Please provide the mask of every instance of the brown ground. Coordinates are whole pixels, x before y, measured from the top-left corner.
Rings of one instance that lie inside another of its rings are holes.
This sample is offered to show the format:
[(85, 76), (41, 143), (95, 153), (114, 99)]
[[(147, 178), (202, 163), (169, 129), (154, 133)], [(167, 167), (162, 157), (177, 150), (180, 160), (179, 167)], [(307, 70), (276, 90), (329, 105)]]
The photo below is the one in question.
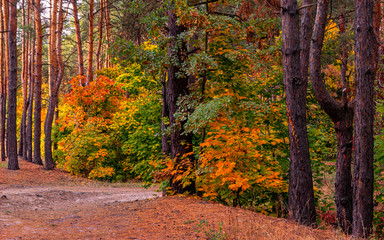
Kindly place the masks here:
[[(209, 230), (220, 234), (219, 225), (223, 223), (223, 231), (220, 236), (226, 235), (228, 239), (347, 239), (334, 230), (322, 230), (303, 227), (284, 219), (270, 217), (242, 209), (224, 206), (219, 204), (186, 197), (163, 197), (153, 188), (148, 190), (141, 188), (138, 183), (122, 184), (110, 184), (97, 182), (72, 176), (62, 170), (46, 171), (39, 166), (20, 160), (21, 171), (10, 171), (6, 169), (6, 163), (0, 163), (0, 239), (184, 239), (222, 239), (207, 237)], [(202, 220), (209, 223), (201, 224)]]

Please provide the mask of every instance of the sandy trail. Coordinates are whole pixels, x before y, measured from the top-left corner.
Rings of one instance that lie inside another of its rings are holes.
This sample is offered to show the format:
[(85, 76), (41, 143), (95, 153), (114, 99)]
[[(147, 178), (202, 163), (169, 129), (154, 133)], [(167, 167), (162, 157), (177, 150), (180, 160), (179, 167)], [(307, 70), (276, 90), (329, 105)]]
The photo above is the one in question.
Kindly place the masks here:
[(272, 239), (276, 240), (295, 239), (302, 240), (345, 239), (333, 230), (328, 231), (313, 229), (298, 225), (285, 219), (275, 218), (238, 208), (231, 207), (191, 197), (161, 197), (161, 193), (156, 188), (146, 189), (142, 188), (140, 183), (103, 183), (72, 176), (62, 170), (46, 171), (40, 166), (20, 160), (20, 171), (10, 171), (6, 169), (6, 164), (0, 161), (0, 240), (34, 239), (38, 240), (79, 239), (102, 240), (139, 239), (153, 240), (162, 239), (192, 240), (199, 239), (210, 239), (207, 234), (215, 233), (230, 240), (251, 239), (259, 240)]

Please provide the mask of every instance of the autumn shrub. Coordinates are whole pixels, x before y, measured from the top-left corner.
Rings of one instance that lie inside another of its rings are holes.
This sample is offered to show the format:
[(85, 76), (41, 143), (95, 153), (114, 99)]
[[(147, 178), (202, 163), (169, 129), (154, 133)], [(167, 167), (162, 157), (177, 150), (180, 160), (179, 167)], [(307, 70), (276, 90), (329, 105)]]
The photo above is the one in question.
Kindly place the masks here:
[(123, 91), (116, 85), (114, 81), (104, 76), (99, 76), (87, 86), (82, 86), (80, 83), (85, 81), (85, 77), (79, 76), (72, 79), (71, 83), (72, 91), (65, 96), (64, 103), (61, 107), (62, 117), (59, 122), (59, 129), (57, 129), (56, 138), (59, 148), (56, 152), (56, 157), (58, 166), (74, 174), (84, 176), (91, 178), (101, 179), (112, 176), (116, 173), (116, 169), (108, 164), (111, 159), (115, 158), (114, 153), (111, 149), (113, 146), (110, 135), (111, 131), (110, 127), (113, 122), (114, 115), (120, 107), (123, 99)]
[[(80, 82), (85, 82), (85, 78), (81, 76), (76, 77), (71, 81), (72, 91), (64, 97), (64, 102), (60, 107), (61, 116), (58, 125), (54, 131), (54, 140), (58, 143), (59, 149), (54, 153), (59, 166), (74, 174), (96, 179), (102, 179), (114, 181), (123, 181), (129, 179), (137, 178), (148, 182), (152, 182), (154, 169), (162, 167), (155, 164), (161, 154), (160, 135), (160, 125), (161, 103), (157, 94), (153, 89), (153, 80), (148, 80), (140, 69), (139, 65), (135, 64), (123, 69), (104, 69), (97, 72), (98, 77), (87, 86), (82, 86)], [(109, 75), (111, 79), (101, 74)]]
[(214, 124), (210, 124), (210, 130), (207, 135), (207, 139), (201, 144), (204, 150), (199, 161), (199, 167), (197, 177), (197, 184), (199, 191), (203, 192), (203, 196), (208, 198), (217, 200), (232, 205), (241, 205), (250, 206), (260, 211), (271, 212), (273, 203), (272, 200), (274, 193), (282, 193), (287, 191), (287, 186), (282, 176), (281, 169), (278, 162), (270, 155), (264, 151), (263, 145), (270, 144), (276, 145), (281, 143), (281, 139), (274, 139), (263, 134), (260, 129), (255, 126), (250, 128), (241, 126), (232, 119), (224, 118), (218, 118)]

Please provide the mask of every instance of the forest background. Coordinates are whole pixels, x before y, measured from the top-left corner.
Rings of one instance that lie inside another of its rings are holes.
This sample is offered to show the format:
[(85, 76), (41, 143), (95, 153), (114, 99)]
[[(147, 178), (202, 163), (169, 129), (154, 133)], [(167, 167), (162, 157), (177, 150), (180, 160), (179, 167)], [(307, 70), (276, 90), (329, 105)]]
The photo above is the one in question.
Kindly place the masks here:
[[(291, 163), (289, 125), (283, 75), (284, 31), (280, 14), (280, 2), (276, 0), (215, 0), (202, 2), (193, 0), (164, 1), (148, 0), (121, 1), (117, 0), (83, 1), (52, 0), (48, 2), (37, 0), (2, 0), (0, 16), (3, 20), (0, 27), (1, 129), (1, 159), (9, 158), (9, 169), (18, 169), (17, 155), (49, 169), (60, 167), (76, 175), (101, 180), (113, 181), (142, 180), (147, 186), (160, 181), (163, 188), (171, 194), (181, 193), (192, 194), (233, 206), (242, 206), (266, 214), (284, 217), (289, 216), (304, 224), (310, 225), (315, 221), (326, 220), (338, 225), (347, 233), (352, 233), (352, 216), (346, 217), (338, 200), (336, 161), (338, 157), (338, 125), (321, 102), (315, 71), (310, 71), (311, 81), (305, 91), (306, 128), (308, 133), (311, 178), (315, 212), (310, 210), (308, 218), (294, 217), (289, 211), (289, 184)], [(330, 98), (343, 103), (341, 111), (345, 116), (353, 116), (348, 107), (355, 97), (355, 30), (356, 6), (349, 0), (334, 2), (320, 0), (316, 2), (300, 0), (295, 13), (301, 17), (310, 12), (310, 19), (314, 19), (313, 33), (321, 33), (320, 18), (323, 13), (324, 26), (319, 55), (320, 77)], [(375, 176), (372, 211), (373, 226), (356, 235), (368, 236), (373, 230), (376, 236), (382, 237), (384, 229), (383, 148), (383, 126), (382, 63), (380, 54), (376, 75), (374, 100), (376, 104), (374, 128), (375, 143), (374, 172)], [(379, 1), (366, 1), (371, 3), (376, 13), (374, 21), (377, 37), (382, 40), (381, 17), (382, 6)], [(345, 148), (354, 150), (352, 134)], [(320, 219), (312, 219), (316, 212)], [(353, 186), (350, 179), (348, 192)]]

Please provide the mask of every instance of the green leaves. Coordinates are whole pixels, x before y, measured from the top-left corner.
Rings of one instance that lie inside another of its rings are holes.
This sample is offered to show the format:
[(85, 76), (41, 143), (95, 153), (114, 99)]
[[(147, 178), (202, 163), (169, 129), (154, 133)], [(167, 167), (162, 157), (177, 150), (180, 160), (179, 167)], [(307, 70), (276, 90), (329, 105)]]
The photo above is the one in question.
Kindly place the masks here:
[(208, 103), (198, 105), (194, 110), (194, 111), (188, 118), (187, 122), (185, 126), (187, 132), (191, 132), (197, 135), (201, 129), (206, 127), (209, 123), (214, 121), (218, 118), (219, 114), (223, 111), (228, 111), (228, 105), (231, 104), (231, 96), (223, 96), (221, 97), (215, 98), (207, 102)]

